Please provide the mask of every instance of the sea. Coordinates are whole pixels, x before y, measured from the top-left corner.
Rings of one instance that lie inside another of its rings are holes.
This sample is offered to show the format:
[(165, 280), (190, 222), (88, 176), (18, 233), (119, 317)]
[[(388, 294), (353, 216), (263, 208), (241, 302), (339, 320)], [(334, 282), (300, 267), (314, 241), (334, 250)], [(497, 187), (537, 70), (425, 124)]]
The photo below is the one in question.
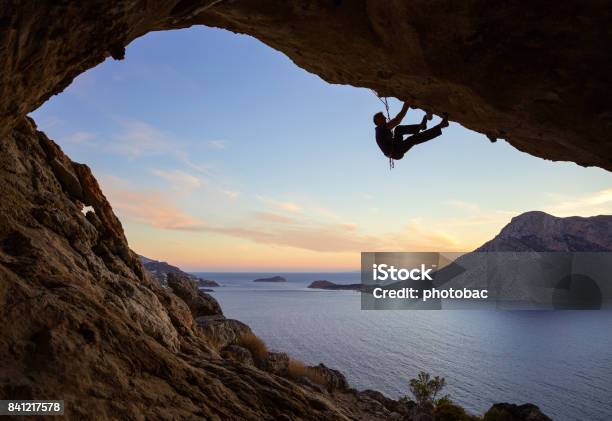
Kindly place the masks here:
[[(222, 285), (210, 293), (218, 299), (226, 316), (247, 323), (271, 350), (286, 352), (292, 357), (309, 364), (323, 363), (344, 373), (352, 387), (359, 389), (375, 389), (394, 399), (409, 394), (408, 382), (421, 371), (444, 377), (447, 385), (443, 392), (471, 413), (481, 415), (495, 402), (534, 403), (553, 420), (612, 421), (612, 311), (518, 311), (482, 310), (360, 310), (360, 293), (352, 291), (326, 291), (306, 288), (312, 281), (325, 279), (336, 283), (360, 283), (359, 272), (336, 273), (193, 273), (199, 277), (215, 280)], [(286, 277), (287, 283), (254, 283), (253, 279), (277, 275)]]

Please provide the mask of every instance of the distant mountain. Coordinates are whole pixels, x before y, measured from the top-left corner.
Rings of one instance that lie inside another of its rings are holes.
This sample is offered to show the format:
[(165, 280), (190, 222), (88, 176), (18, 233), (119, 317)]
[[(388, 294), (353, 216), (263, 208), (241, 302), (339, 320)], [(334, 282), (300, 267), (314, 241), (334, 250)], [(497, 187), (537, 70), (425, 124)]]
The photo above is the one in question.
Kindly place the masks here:
[[(612, 297), (612, 285), (605, 279), (610, 267), (606, 253), (612, 251), (612, 215), (604, 215), (589, 217), (556, 217), (540, 211), (531, 211), (514, 217), (495, 237), (472, 252), (461, 255), (435, 272), (433, 282), (424, 284), (420, 281), (400, 281), (386, 286), (393, 289), (413, 287), (419, 289), (455, 289), (488, 290), (489, 300), (500, 308), (516, 309), (521, 308), (589, 309), (602, 308), (602, 303)], [(403, 303), (401, 308), (439, 308), (440, 303), (431, 300), (429, 307), (407, 301)], [(371, 308), (380, 308), (378, 302), (371, 302)], [(466, 302), (471, 306), (477, 302)]]
[(206, 280), (187, 273), (177, 267), (162, 261), (158, 261), (139, 255), (139, 257), (145, 268), (149, 271), (152, 276), (165, 286), (167, 285), (167, 277), (168, 273), (172, 273), (178, 275), (187, 277), (197, 282), (198, 286), (203, 287), (219, 287), (220, 285), (213, 280)]
[(559, 308), (568, 309), (601, 308), (602, 300), (611, 296), (609, 284), (603, 275), (609, 266), (603, 253), (612, 251), (612, 216), (604, 215), (589, 217), (556, 217), (540, 211), (534, 211), (515, 216), (494, 238), (472, 252), (463, 255), (436, 273), (434, 287), (488, 289), (490, 297), (506, 308)]
[(530, 211), (514, 217), (501, 231), (498, 235), (474, 251), (481, 252), (508, 252), (525, 251), (550, 252), (555, 251), (578, 252), (595, 252), (612, 251), (612, 215), (604, 215), (589, 217), (568, 217), (564, 218), (556, 217), (540, 211)]

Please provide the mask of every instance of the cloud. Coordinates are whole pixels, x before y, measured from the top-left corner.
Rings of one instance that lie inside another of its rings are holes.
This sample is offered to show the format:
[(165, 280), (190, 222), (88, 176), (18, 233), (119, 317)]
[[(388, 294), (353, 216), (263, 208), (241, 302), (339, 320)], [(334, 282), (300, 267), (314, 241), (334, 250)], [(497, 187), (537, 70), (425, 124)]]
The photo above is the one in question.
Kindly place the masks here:
[(399, 233), (398, 237), (401, 238), (402, 249), (408, 251), (442, 251), (457, 250), (461, 244), (459, 240), (452, 235), (439, 229), (432, 229), (430, 224), (425, 225), (421, 220), (413, 220), (404, 227), (403, 232)]
[(61, 142), (66, 143), (76, 144), (80, 144), (89, 143), (97, 137), (94, 133), (83, 131), (78, 131), (66, 136), (61, 138)]
[(468, 216), (442, 218), (438, 219), (439, 224), (448, 227), (463, 227), (483, 225), (504, 225), (508, 223), (511, 218), (522, 212), (518, 211), (494, 210), (480, 208), (478, 204), (471, 203), (460, 200), (449, 200), (442, 203), (444, 204), (463, 211), (469, 214)]
[(256, 196), (260, 201), (264, 203), (274, 207), (280, 210), (286, 211), (294, 213), (300, 213), (302, 210), (300, 206), (292, 202), (286, 201), (280, 201), (273, 199), (261, 196)]
[(276, 204), (279, 208), (290, 212), (300, 212), (301, 208), (296, 204), (291, 202), (280, 202)]
[(284, 223), (295, 223), (295, 219), (278, 214), (270, 212), (255, 212), (255, 218), (265, 222)]
[[(368, 250), (389, 251), (456, 251), (459, 247), (460, 243), (455, 237), (442, 231), (432, 231), (412, 222), (397, 232), (374, 235), (363, 232), (358, 226), (351, 224), (306, 223), (302, 221), (291, 220), (285, 221), (282, 217), (272, 221), (275, 217), (267, 214), (263, 218), (275, 224), (268, 224), (264, 227), (247, 223), (243, 226), (216, 227), (208, 226), (199, 228), (196, 230), (216, 233), (248, 240), (256, 243), (290, 247), (312, 251), (326, 253), (330, 252), (337, 253), (348, 252), (357, 253)], [(255, 218), (262, 220), (262, 215), (258, 214)]]
[(190, 168), (198, 172), (211, 176), (213, 175), (212, 172), (213, 167), (211, 165), (207, 164), (196, 163), (191, 160), (186, 152), (182, 151), (176, 151), (176, 155), (179, 160), (184, 164)]
[(458, 209), (469, 211), (475, 213), (481, 213), (482, 211), (480, 207), (476, 204), (469, 203), (461, 200), (450, 200), (443, 203), (449, 205)]
[(116, 177), (102, 177), (103, 191), (107, 196), (112, 207), (123, 220), (144, 224), (163, 229), (188, 230), (200, 230), (204, 225), (202, 221), (180, 210), (171, 204), (172, 199), (168, 196), (155, 191), (139, 191), (130, 187), (129, 183)]
[(459, 243), (455, 237), (440, 230), (429, 230), (421, 222), (413, 221), (396, 232), (373, 234), (366, 233), (359, 225), (351, 223), (328, 223), (311, 220), (304, 216), (299, 216), (292, 218), (277, 213), (264, 211), (253, 213), (239, 224), (225, 226), (219, 225), (195, 225), (182, 227), (177, 229), (188, 231), (213, 233), (251, 241), (255, 243), (294, 248), (325, 253), (339, 253), (348, 252), (357, 253), (368, 250), (391, 251), (405, 250), (420, 251), (424, 250), (447, 251), (456, 251), (459, 247)]
[(187, 168), (206, 175), (209, 179), (214, 177), (213, 168), (210, 164), (194, 159), (193, 147), (187, 148), (185, 144), (171, 133), (159, 129), (145, 122), (137, 120), (128, 120), (121, 123), (122, 129), (111, 138), (109, 149), (114, 152), (123, 156), (130, 160), (150, 156), (163, 156), (166, 158), (173, 158)]
[[(157, 171), (157, 175), (173, 183), (176, 188), (179, 184), (185, 187), (191, 184), (191, 189), (196, 188), (208, 182), (192, 174), (186, 177), (187, 171), (203, 174), (209, 182), (219, 184), (223, 182), (222, 175), (215, 173), (215, 167), (209, 163), (201, 162), (200, 155), (193, 152), (193, 145), (187, 145), (171, 133), (159, 129), (145, 122), (137, 120), (128, 120), (121, 123), (122, 129), (112, 137), (108, 149), (130, 160), (140, 159), (146, 157), (155, 157), (162, 156), (167, 160), (172, 159), (182, 166), (182, 170), (169, 171)], [(211, 144), (218, 148), (223, 148), (228, 142), (221, 140), (216, 140)], [(227, 191), (225, 195), (230, 198), (238, 198), (239, 192)], [(195, 178), (199, 178), (200, 182), (197, 186)]]
[(540, 206), (534, 209), (514, 210), (484, 210), (477, 205), (459, 200), (452, 200), (445, 202), (445, 204), (470, 212), (470, 216), (463, 218), (447, 218), (442, 220), (446, 225), (461, 226), (508, 223), (511, 218), (529, 210), (541, 210), (553, 215), (560, 217), (575, 216), (591, 216), (605, 214), (612, 214), (612, 188), (601, 190), (580, 195), (562, 195), (554, 193), (549, 193), (546, 195), (549, 199), (549, 204), (544, 206)]
[(558, 201), (558, 202), (550, 205), (542, 209), (546, 212), (560, 217), (573, 216), (591, 216), (605, 214), (612, 214), (612, 188), (610, 188), (578, 196), (568, 197), (555, 194), (549, 194), (548, 196)]
[(520, 211), (507, 211), (493, 210), (488, 213), (484, 212), (480, 214), (463, 217), (459, 217), (441, 218), (437, 220), (439, 225), (443, 225), (447, 227), (469, 227), (493, 225), (501, 227), (509, 222), (511, 218), (521, 213)]
[(378, 238), (360, 233), (341, 225), (316, 224), (310, 225), (289, 225), (277, 224), (266, 228), (248, 227), (206, 227), (202, 230), (245, 239), (258, 243), (286, 246), (320, 252), (358, 252), (363, 250), (376, 249), (380, 242)]
[(234, 200), (232, 199), (236, 199), (242, 194), (238, 191), (232, 191), (220, 189), (219, 191), (228, 198)]
[(165, 171), (157, 169), (152, 171), (154, 174), (170, 183), (174, 190), (183, 193), (188, 193), (200, 187), (205, 184), (205, 181), (195, 176), (180, 170)]
[(338, 221), (343, 219), (336, 213), (324, 207), (319, 206), (315, 206), (312, 210), (319, 215), (331, 220)]
[(117, 152), (131, 159), (146, 155), (159, 154), (171, 152), (173, 143), (169, 135), (142, 121), (131, 120), (123, 123), (123, 130), (115, 136), (115, 141), (111, 144), (111, 148)]
[(352, 223), (341, 223), (340, 226), (341, 226), (345, 229), (351, 231), (355, 231), (360, 227), (356, 224)]
[(227, 142), (224, 140), (211, 140), (207, 141), (208, 146), (214, 149), (225, 149), (227, 145)]
[(38, 123), (40, 127), (44, 127), (46, 132), (53, 128), (65, 125), (65, 120), (55, 115), (44, 114), (42, 115), (37, 115), (35, 119)]
[[(218, 221), (204, 221), (178, 208), (173, 203), (172, 194), (165, 194), (155, 191), (139, 191), (124, 180), (114, 177), (105, 177), (103, 181), (104, 189), (112, 205), (123, 220), (149, 225), (156, 228), (197, 233), (210, 233), (249, 241), (258, 244), (292, 248), (321, 253), (357, 253), (368, 250), (391, 251), (455, 251), (462, 248), (460, 241), (437, 224), (417, 219), (410, 220), (406, 225), (392, 232), (370, 233), (357, 224), (349, 222), (335, 214), (333, 221), (317, 210), (307, 212), (295, 203), (259, 197), (261, 201), (269, 205), (272, 210), (255, 211), (248, 213), (238, 222), (225, 223)], [(163, 171), (157, 170), (155, 174), (170, 181), (191, 188), (199, 185), (197, 178), (181, 171)]]

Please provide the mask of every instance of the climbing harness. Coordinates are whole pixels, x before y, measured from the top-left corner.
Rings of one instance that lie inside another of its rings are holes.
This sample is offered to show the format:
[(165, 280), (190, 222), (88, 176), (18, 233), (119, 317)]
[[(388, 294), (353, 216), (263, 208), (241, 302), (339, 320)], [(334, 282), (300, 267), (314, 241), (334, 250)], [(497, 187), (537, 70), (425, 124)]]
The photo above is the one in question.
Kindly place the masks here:
[[(387, 118), (387, 120), (390, 120), (390, 114), (389, 110), (388, 97), (381, 97), (375, 90), (371, 89), (371, 92), (377, 97), (380, 102), (384, 105)], [(389, 164), (390, 170), (394, 168), (394, 162), (393, 158), (389, 157)]]

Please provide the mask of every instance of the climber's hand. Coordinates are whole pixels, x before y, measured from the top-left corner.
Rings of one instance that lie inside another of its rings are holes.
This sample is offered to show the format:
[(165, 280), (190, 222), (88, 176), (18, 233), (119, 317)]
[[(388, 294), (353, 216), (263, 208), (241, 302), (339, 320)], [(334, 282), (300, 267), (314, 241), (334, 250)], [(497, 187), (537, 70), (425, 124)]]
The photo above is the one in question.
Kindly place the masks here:
[(386, 125), (388, 129), (392, 129), (401, 123), (402, 120), (405, 116), (410, 106), (410, 102), (409, 101), (405, 101), (402, 108), (398, 114), (398, 115), (386, 123)]

